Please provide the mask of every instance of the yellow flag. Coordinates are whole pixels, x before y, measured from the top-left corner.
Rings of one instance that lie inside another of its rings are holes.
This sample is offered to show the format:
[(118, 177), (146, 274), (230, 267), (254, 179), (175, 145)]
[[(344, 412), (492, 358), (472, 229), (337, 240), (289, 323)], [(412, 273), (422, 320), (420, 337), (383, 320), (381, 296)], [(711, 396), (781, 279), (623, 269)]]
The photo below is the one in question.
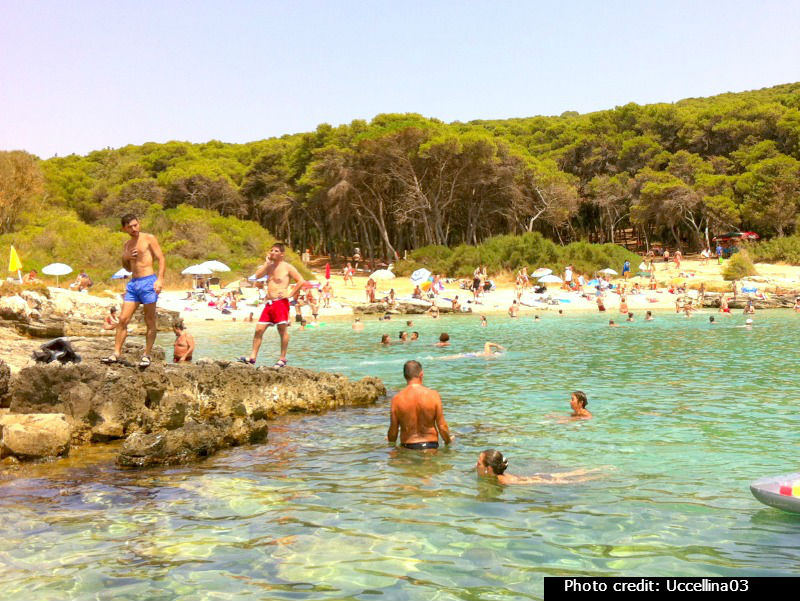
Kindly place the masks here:
[(12, 244), (10, 251), (9, 264), (9, 271), (14, 272), (22, 269), (22, 264), (20, 260), (16, 250)]

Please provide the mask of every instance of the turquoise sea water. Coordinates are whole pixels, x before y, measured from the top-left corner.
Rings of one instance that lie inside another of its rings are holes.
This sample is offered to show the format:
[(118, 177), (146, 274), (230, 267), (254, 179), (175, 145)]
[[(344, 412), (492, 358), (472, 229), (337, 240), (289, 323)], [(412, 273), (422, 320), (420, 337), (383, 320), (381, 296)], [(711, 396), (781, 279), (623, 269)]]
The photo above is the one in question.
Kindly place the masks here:
[[(480, 328), (477, 317), (419, 318), (411, 329), (402, 320), (366, 322), (365, 332), (353, 333), (347, 320), (292, 334), (290, 364), (354, 376), (379, 375), (391, 390), (402, 386), (402, 364), (411, 357), (423, 362), (426, 384), (439, 390), (456, 443), (436, 454), (391, 450), (385, 443), (389, 402), (315, 416), (287, 416), (272, 423), (268, 444), (229, 450), (197, 465), (129, 472), (112, 466), (113, 447), (96, 449), (67, 461), (31, 470), (26, 476), (0, 482), (0, 581), (4, 599), (540, 599), (546, 575), (800, 575), (800, 517), (762, 506), (749, 494), (748, 483), (763, 475), (800, 471), (797, 334), (800, 316), (787, 311), (759, 312), (753, 330), (739, 328), (745, 319), (738, 314), (710, 327), (707, 314), (688, 319), (667, 313), (612, 329), (600, 314), (511, 319), (489, 316), (489, 327)], [(602, 468), (600, 479), (579, 484), (502, 487), (476, 478), (473, 468), (479, 451), (493, 446), (510, 456), (509, 472), (521, 475), (578, 468)], [(200, 356), (232, 358), (248, 351), (253, 325), (229, 322), (192, 327)], [(563, 423), (572, 389), (585, 390), (594, 420)], [(509, 347), (501, 358), (442, 360), (444, 355), (481, 349), (484, 339)], [(421, 341), (383, 348), (377, 344), (383, 332), (396, 336), (400, 329), (419, 330)], [(277, 336), (269, 331), (262, 348), (262, 363), (276, 359)], [(442, 330), (452, 334), (453, 347), (437, 350), (432, 344)]]

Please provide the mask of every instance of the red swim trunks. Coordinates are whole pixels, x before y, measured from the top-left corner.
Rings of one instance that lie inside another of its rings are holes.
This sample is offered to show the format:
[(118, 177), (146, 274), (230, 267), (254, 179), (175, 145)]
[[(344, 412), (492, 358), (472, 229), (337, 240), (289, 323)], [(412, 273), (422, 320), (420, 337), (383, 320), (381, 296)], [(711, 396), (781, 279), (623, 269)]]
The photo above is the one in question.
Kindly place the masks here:
[(285, 298), (272, 301), (268, 301), (259, 319), (259, 323), (264, 323), (272, 325), (276, 325), (287, 324), (289, 321), (289, 300)]

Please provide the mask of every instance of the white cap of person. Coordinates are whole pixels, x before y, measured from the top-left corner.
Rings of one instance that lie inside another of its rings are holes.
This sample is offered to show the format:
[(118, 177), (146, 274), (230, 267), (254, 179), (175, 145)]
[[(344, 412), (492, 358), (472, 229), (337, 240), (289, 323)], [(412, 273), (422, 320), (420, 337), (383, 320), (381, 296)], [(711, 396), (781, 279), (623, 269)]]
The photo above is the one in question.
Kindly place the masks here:
[(746, 318), (745, 324), (750, 325), (753, 323), (753, 320), (749, 318), (747, 320)]

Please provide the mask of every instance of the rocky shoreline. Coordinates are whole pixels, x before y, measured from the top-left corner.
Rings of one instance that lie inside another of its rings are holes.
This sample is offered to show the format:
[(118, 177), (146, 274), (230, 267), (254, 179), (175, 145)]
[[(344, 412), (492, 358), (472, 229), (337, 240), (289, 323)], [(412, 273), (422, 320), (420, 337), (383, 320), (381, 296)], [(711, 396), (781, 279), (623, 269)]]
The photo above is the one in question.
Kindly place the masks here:
[[(201, 360), (194, 364), (166, 364), (163, 349), (154, 347), (153, 363), (147, 370), (136, 367), (142, 346), (127, 342), (123, 355), (131, 360), (108, 367), (99, 361), (112, 350), (111, 333), (102, 331), (103, 318), (118, 301), (58, 290), (47, 293), (23, 289), (17, 294), (0, 297), (0, 465), (11, 466), (20, 462), (65, 456), (73, 447), (124, 438), (117, 460), (119, 466), (136, 467), (176, 464), (196, 460), (228, 447), (265, 441), (268, 434), (268, 420), (289, 412), (317, 413), (341, 407), (372, 404), (387, 393), (381, 381), (370, 377), (354, 383), (343, 376), (289, 367), (279, 371), (224, 361)], [(66, 336), (81, 359), (80, 363), (33, 364), (30, 356), (48, 339)], [(169, 330), (178, 316), (176, 312), (159, 310), (159, 330)], [(139, 311), (139, 323), (132, 323), (132, 333), (144, 333)]]
[[(383, 382), (372, 377), (353, 382), (343, 376), (289, 367), (279, 370), (223, 361), (201, 361), (196, 364), (165, 364), (163, 350), (156, 348), (153, 364), (145, 370), (131, 364), (104, 365), (98, 360), (108, 354), (108, 340), (78, 338), (70, 340), (83, 361), (69, 364), (50, 363), (27, 367), (12, 375), (5, 363), (0, 363), (0, 395), (6, 408), (0, 410), (0, 461), (7, 465), (23, 461), (66, 455), (71, 447), (125, 438), (116, 461), (119, 466), (138, 467), (184, 463), (208, 456), (224, 448), (263, 441), (267, 438), (269, 419), (291, 412), (318, 413), (346, 406), (369, 405), (387, 394)], [(136, 345), (127, 345), (125, 356), (138, 357), (141, 348)]]

